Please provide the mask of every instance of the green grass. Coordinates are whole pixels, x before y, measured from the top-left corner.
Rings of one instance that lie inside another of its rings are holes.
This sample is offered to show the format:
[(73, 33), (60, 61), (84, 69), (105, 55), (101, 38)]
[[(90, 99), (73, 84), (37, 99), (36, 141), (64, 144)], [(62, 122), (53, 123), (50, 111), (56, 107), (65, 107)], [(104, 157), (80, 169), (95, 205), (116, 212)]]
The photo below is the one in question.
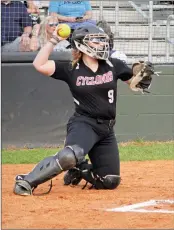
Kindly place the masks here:
[(143, 144), (131, 145), (124, 147), (120, 147), (120, 157), (122, 161), (136, 161), (155, 160), (174, 160), (174, 143), (155, 143)]
[[(124, 143), (120, 143), (119, 145), (120, 157), (121, 161), (135, 161), (156, 160), (174, 160), (174, 142), (141, 142), (137, 141), (137, 142)], [(50, 148), (38, 148), (36, 149), (6, 149), (2, 150), (2, 164), (23, 164), (36, 163), (43, 159), (43, 158), (54, 154), (60, 149)]]

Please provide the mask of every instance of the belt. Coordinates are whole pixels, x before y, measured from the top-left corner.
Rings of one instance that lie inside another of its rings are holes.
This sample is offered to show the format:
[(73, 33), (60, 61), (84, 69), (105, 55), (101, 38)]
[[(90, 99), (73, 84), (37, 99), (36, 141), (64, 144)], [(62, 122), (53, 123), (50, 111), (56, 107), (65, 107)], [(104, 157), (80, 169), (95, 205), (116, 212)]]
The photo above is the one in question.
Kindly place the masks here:
[(76, 112), (73, 114), (76, 116), (84, 116), (90, 119), (97, 120), (95, 121), (99, 124), (105, 124), (110, 128), (111, 128), (115, 125), (116, 121), (115, 119), (108, 120), (97, 118), (90, 117), (88, 116), (82, 115)]
[(108, 120), (100, 119), (96, 118), (98, 119), (96, 119), (98, 124), (105, 124), (111, 128), (114, 126), (116, 121), (115, 120), (115, 119)]

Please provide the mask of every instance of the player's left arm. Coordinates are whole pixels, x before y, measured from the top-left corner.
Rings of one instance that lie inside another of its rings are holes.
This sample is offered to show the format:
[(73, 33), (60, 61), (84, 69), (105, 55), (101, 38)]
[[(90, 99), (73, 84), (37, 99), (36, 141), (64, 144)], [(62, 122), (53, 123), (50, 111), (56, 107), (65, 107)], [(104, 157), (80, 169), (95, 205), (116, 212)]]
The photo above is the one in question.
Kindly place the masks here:
[(132, 65), (132, 68), (131, 68), (124, 62), (116, 58), (111, 58), (111, 61), (115, 69), (117, 79), (119, 79), (127, 83), (132, 91), (140, 91), (141, 93), (148, 92), (149, 87), (150, 88), (152, 81), (152, 75), (156, 74), (157, 76), (159, 72), (155, 72), (154, 67), (154, 66), (151, 62), (147, 61), (146, 62), (142, 61), (137, 62)]
[(151, 85), (152, 81), (152, 75), (156, 74), (157, 76), (158, 74), (154, 69), (154, 65), (150, 62), (145, 62), (141, 61), (143, 62), (138, 62), (134, 63), (132, 67), (132, 71), (133, 75), (132, 78), (126, 81), (132, 91), (140, 91), (141, 93), (148, 92), (149, 94), (149, 91), (148, 91)]

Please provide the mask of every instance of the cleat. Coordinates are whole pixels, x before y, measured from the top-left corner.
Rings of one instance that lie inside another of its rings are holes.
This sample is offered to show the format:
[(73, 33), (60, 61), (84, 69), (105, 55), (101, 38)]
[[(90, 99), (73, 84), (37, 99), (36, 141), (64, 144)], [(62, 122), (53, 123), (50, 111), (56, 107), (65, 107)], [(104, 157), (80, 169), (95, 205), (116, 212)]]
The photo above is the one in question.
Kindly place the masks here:
[(32, 195), (32, 189), (30, 185), (27, 181), (24, 180), (26, 174), (20, 174), (22, 175), (17, 175), (15, 178), (15, 183), (14, 188), (13, 190), (14, 194), (24, 196)]
[(83, 178), (82, 177), (82, 171), (87, 169), (91, 169), (92, 167), (92, 165), (90, 164), (88, 164), (88, 160), (85, 159), (82, 163), (71, 169), (66, 172), (64, 176), (64, 185), (74, 185), (74, 186), (79, 184)]
[(28, 182), (23, 180), (19, 181), (16, 181), (15, 185), (13, 190), (14, 194), (23, 196), (27, 196), (32, 195), (32, 189)]
[(20, 174), (15, 177), (15, 181), (22, 180), (24, 180), (24, 178), (26, 174)]

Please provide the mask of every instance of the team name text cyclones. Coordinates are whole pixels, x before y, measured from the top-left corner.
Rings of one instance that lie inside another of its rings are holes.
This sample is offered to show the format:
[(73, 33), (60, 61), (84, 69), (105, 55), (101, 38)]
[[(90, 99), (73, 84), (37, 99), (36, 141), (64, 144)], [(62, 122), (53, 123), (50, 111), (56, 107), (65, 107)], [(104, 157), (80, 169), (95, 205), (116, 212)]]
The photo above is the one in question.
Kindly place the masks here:
[(92, 77), (82, 76), (77, 77), (76, 85), (78, 86), (93, 85), (98, 85), (108, 83), (113, 81), (113, 75), (112, 71), (110, 71), (102, 75), (97, 75), (96, 77)]

